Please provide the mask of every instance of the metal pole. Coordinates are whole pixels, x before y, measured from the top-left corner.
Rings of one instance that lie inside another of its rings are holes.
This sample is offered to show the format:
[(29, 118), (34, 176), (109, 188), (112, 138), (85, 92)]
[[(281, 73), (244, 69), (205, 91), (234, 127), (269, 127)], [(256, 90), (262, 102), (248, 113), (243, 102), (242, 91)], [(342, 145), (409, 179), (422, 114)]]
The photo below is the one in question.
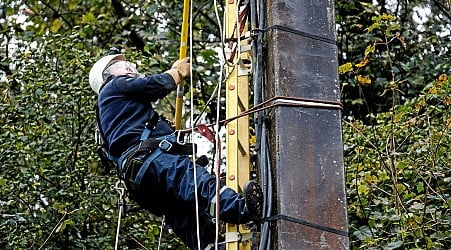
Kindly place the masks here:
[[(269, 113), (270, 127), (270, 152), (274, 152), (271, 157), (275, 197), (274, 211), (271, 219), (274, 244), (270, 249), (349, 249), (345, 186), (340, 109), (326, 109), (319, 106), (310, 108), (300, 104), (288, 107), (278, 106)], [(267, 74), (266, 90), (269, 98), (280, 96), (297, 97), (338, 102), (340, 98), (338, 76), (337, 48), (335, 38), (334, 0), (268, 0), (265, 13), (266, 29), (264, 29), (267, 46), (266, 70)]]

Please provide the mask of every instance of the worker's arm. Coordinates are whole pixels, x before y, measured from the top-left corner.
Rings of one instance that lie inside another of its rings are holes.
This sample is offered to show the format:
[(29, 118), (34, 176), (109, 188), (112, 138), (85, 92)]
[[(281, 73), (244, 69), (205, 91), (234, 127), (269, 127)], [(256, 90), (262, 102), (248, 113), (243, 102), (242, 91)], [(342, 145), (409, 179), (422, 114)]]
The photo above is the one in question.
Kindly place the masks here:
[(171, 68), (171, 69), (161, 74), (150, 75), (142, 78), (131, 77), (126, 75), (117, 77), (111, 84), (116, 85), (117, 91), (136, 99), (144, 101), (149, 101), (153, 102), (165, 97), (167, 95), (172, 91), (176, 89), (176, 85), (184, 78), (190, 75), (190, 69), (189, 58), (185, 58), (176, 61)]
[(172, 66), (171, 69), (165, 72), (171, 75), (176, 83), (177, 84), (179, 84), (182, 80), (190, 75), (190, 59), (189, 57), (185, 57), (187, 58), (180, 59), (175, 62)]

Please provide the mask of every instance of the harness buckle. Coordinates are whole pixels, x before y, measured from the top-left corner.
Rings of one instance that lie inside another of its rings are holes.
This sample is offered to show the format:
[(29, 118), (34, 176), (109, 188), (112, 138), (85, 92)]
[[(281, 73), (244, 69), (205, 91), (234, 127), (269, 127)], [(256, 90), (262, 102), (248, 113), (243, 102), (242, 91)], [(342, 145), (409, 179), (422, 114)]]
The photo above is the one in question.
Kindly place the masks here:
[(163, 150), (164, 151), (170, 151), (173, 146), (173, 144), (167, 140), (165, 139), (163, 140), (159, 143), (159, 148)]

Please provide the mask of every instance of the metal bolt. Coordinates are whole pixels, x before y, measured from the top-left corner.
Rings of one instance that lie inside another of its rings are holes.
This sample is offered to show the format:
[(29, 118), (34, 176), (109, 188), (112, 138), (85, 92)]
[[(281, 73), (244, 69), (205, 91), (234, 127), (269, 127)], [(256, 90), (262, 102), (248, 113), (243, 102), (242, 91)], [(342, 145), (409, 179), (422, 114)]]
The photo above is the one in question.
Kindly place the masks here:
[(235, 180), (235, 175), (230, 175), (229, 178), (229, 180)]
[(235, 130), (234, 129), (230, 129), (229, 131), (229, 135), (234, 135), (235, 134)]
[(233, 84), (229, 85), (229, 90), (233, 91), (235, 89), (235, 85), (231, 85)]

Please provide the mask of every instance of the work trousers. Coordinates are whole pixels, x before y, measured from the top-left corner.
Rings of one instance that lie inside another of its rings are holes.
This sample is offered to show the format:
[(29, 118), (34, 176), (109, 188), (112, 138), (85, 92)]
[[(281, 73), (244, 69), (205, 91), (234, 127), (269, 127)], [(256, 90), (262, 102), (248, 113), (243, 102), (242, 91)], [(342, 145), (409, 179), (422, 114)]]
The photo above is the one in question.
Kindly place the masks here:
[[(210, 243), (215, 242), (215, 229), (214, 216), (210, 214), (212, 204), (216, 199), (216, 178), (209, 173), (206, 169), (193, 163), (188, 156), (178, 155), (167, 153), (162, 153), (152, 161), (144, 175), (142, 181), (133, 196), (137, 203), (150, 212), (160, 216), (164, 214), (166, 219), (166, 223), (185, 244), (192, 249), (198, 249), (197, 245), (196, 220), (196, 209), (195, 188), (197, 188), (198, 199), (201, 249), (203, 249)], [(244, 197), (233, 190), (229, 188), (222, 188), (219, 201), (220, 203), (220, 220), (228, 223), (241, 224), (249, 222), (251, 219), (245, 207), (245, 202)], [(197, 187), (194, 185), (194, 168), (196, 168), (196, 173)]]

